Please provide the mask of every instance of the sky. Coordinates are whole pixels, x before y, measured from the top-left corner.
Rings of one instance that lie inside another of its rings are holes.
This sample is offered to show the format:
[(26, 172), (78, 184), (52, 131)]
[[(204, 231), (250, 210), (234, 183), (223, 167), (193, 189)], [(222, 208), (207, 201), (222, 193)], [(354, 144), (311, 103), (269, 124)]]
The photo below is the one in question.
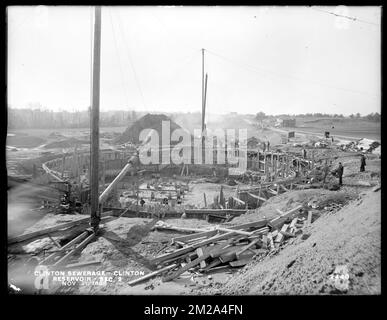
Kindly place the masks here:
[[(201, 112), (202, 95), (202, 48), (204, 48), (205, 71), (208, 75), (207, 104), (206, 112), (222, 114), (232, 112), (252, 114), (262, 111), (268, 114), (293, 114), (315, 112), (343, 114), (381, 112), (381, 7), (297, 7), (266, 6), (232, 7), (159, 7), (145, 6), (111, 7), (103, 6), (102, 11), (101, 77), (100, 111), (123, 110), (166, 112)], [(56, 111), (86, 110), (90, 106), (93, 8), (85, 6), (9, 6), (7, 10), (8, 41), (7, 46), (7, 87), (8, 107), (19, 108), (40, 105), (44, 108)]]

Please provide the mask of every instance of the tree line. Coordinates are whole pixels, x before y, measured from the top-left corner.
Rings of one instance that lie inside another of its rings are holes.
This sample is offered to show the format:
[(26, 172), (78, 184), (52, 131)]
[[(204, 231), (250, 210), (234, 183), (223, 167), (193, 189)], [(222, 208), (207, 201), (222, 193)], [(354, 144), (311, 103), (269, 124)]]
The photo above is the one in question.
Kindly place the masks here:
[(316, 113), (294, 114), (287, 114), (271, 115), (267, 115), (263, 112), (261, 111), (256, 114), (255, 118), (258, 120), (269, 118), (285, 117), (292, 118), (302, 117), (305, 118), (309, 117), (311, 118), (315, 117), (316, 118), (335, 118), (342, 119), (346, 118), (355, 119), (360, 119), (378, 122), (379, 121), (381, 121), (381, 117), (380, 113), (376, 112), (377, 113), (371, 113), (367, 115), (362, 116), (360, 113), (352, 114), (348, 116), (344, 116), (343, 114), (336, 114)]
[[(8, 129), (33, 128), (37, 129), (54, 128), (90, 128), (90, 110), (84, 111), (74, 111), (76, 112), (61, 111), (55, 112), (51, 110), (33, 109), (28, 108), (24, 109), (7, 108), (8, 124)], [(127, 126), (138, 119), (144, 113), (135, 111), (114, 111), (100, 112), (100, 126), (108, 127)]]

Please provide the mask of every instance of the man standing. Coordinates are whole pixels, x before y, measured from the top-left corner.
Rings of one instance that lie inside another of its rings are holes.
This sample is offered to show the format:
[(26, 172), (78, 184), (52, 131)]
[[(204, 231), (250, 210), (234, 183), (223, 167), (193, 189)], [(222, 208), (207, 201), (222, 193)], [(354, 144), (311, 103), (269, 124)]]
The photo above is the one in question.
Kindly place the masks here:
[(270, 151), (270, 141), (267, 141), (267, 151)]
[(360, 172), (364, 172), (365, 170), (366, 163), (366, 159), (364, 154), (361, 154), (361, 158), (360, 161), (361, 163), (360, 168)]
[(344, 169), (341, 162), (339, 162), (339, 166), (338, 167), (337, 172), (339, 179), (339, 185), (342, 186), (342, 181), (343, 171)]

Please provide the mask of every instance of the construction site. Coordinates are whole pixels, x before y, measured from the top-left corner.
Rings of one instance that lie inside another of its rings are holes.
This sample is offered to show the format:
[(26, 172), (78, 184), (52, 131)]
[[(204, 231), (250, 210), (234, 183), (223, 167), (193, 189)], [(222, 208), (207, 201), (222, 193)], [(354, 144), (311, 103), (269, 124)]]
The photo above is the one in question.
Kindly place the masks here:
[[(217, 121), (211, 121), (206, 103), (208, 74), (202, 69), (202, 109), (196, 123), (200, 123), (199, 135), (173, 115), (162, 113), (147, 113), (124, 128), (110, 130), (99, 125), (99, 52), (101, 8), (97, 7), (95, 13), (93, 83), (90, 129), (64, 130), (49, 129), (38, 132), (18, 130), (9, 131), (7, 141), (8, 199), (8, 287), (11, 294), (147, 295), (375, 295), (381, 293), (381, 156), (380, 135), (369, 139), (357, 133), (352, 136), (336, 134), (332, 128), (309, 130), (300, 128), (295, 120), (285, 120), (279, 127), (275, 120), (264, 122), (248, 115), (221, 116)], [(186, 132), (189, 142), (198, 141), (195, 145), (181, 143), (179, 155), (183, 160), (176, 164), (171, 155), (180, 140), (173, 139), (174, 131)], [(219, 128), (237, 130), (246, 128), (245, 134), (231, 140), (226, 136), (214, 138), (208, 132)], [(153, 133), (161, 143), (155, 152), (157, 160), (144, 163), (143, 158), (152, 151), (148, 144)], [(181, 156), (189, 148), (188, 157)], [(168, 144), (163, 143), (166, 134)]]
[[(103, 142), (110, 147), (100, 153), (99, 190), (99, 201), (101, 208), (101, 227), (97, 235), (87, 228), (90, 218), (90, 145), (75, 143), (63, 153), (63, 137), (53, 139), (40, 149), (51, 151), (49, 155), (41, 155), (18, 162), (19, 175), (9, 175), (9, 279), (18, 287), (29, 286), (33, 292), (35, 266), (46, 265), (58, 270), (130, 270), (136, 270), (137, 274), (116, 275), (104, 286), (70, 286), (59, 282), (48, 292), (123, 294), (228, 293), (298, 293), (302, 294), (327, 293), (337, 290), (334, 284), (329, 284), (329, 275), (334, 273), (336, 265), (350, 263), (351, 274), (359, 274), (352, 278), (349, 293), (377, 293), (380, 289), (380, 260), (374, 260), (380, 248), (380, 156), (370, 144), (367, 150), (367, 170), (359, 173), (360, 143), (336, 139), (333, 144), (330, 139), (313, 135), (298, 134), (288, 139), (286, 133), (272, 130), (273, 141), (288, 141), (271, 145), (269, 150), (262, 151), (262, 141), (255, 137), (256, 147), (247, 149), (248, 158), (246, 171), (233, 173), (233, 165), (223, 164), (144, 165), (134, 160), (139, 144), (127, 132), (138, 132), (144, 129), (161, 130), (161, 122), (168, 120), (165, 116), (148, 114), (133, 124), (119, 136)], [(342, 187), (333, 173), (340, 161), (345, 168)], [(301, 274), (314, 280), (307, 283), (293, 279)], [(348, 251), (350, 244), (345, 241), (359, 241), (355, 251)], [(308, 263), (301, 268), (289, 266), (308, 258)], [(81, 137), (67, 137), (65, 141), (80, 141)], [(256, 129), (256, 137), (270, 129)], [(365, 271), (358, 270), (364, 261), (369, 268)], [(13, 151), (10, 160), (24, 151)]]

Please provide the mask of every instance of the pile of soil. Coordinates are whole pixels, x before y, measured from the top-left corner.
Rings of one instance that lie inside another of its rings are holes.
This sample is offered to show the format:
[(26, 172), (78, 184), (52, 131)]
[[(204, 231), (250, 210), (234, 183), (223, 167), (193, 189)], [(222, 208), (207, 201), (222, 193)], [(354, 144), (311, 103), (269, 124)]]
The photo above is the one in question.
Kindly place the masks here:
[(70, 139), (59, 140), (61, 141), (56, 141), (49, 143), (44, 146), (45, 149), (64, 148), (69, 148), (74, 147), (77, 145), (86, 144), (90, 144), (90, 141), (86, 140), (81, 140), (74, 138), (68, 138)]
[(47, 141), (39, 137), (26, 135), (24, 134), (16, 134), (11, 136), (7, 136), (7, 140), (6, 144), (10, 146), (21, 148), (33, 148), (38, 146), (41, 145)]
[[(310, 237), (305, 240), (300, 237), (288, 245), (274, 257), (268, 257), (261, 261), (253, 261), (235, 276), (220, 290), (221, 294), (334, 294), (381, 294), (381, 199), (380, 192), (366, 191), (360, 199), (352, 202), (334, 214), (327, 214), (322, 216), (312, 224), (310, 231)], [(333, 273), (336, 267), (345, 265), (349, 272), (349, 285), (348, 290), (339, 292), (331, 283), (330, 277)]]
[[(162, 140), (162, 121), (170, 121), (170, 129), (171, 135), (175, 129), (183, 129), (167, 116), (163, 114), (146, 114), (131, 125), (115, 140), (115, 143), (121, 144), (129, 142), (136, 144), (140, 143), (139, 137), (142, 130), (147, 129), (153, 129), (158, 133), (160, 145)], [(170, 144), (176, 144), (179, 142), (174, 142)]]

